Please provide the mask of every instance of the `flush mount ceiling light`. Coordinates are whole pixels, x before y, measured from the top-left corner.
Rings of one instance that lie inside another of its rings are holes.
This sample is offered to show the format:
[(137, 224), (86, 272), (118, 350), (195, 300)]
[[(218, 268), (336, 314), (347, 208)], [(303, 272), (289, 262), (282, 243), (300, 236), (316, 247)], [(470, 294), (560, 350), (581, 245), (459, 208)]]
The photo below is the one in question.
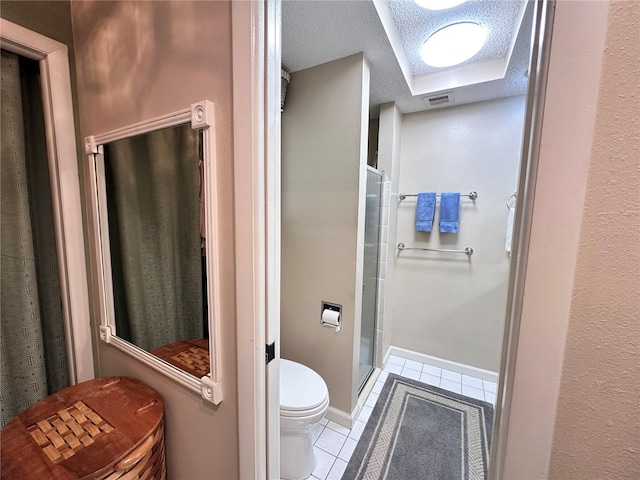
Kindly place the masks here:
[(482, 47), (486, 39), (486, 32), (479, 24), (468, 22), (464, 22), (450, 25), (439, 30), (432, 34), (424, 43), (420, 51), (421, 57), (426, 64), (430, 66), (439, 68), (452, 66), (461, 63), (475, 55)]
[(452, 8), (466, 2), (468, 0), (414, 0), (418, 5), (424, 8), (431, 10), (442, 10)]

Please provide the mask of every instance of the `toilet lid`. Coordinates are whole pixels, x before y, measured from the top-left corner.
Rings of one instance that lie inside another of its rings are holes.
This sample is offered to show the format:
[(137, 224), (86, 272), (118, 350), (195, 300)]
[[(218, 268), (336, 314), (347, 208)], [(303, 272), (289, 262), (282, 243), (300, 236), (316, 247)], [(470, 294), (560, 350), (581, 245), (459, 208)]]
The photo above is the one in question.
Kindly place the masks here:
[(327, 400), (328, 394), (328, 389), (322, 377), (310, 368), (298, 363), (285, 359), (281, 359), (280, 367), (280, 409), (297, 411), (304, 410), (308, 410), (317, 407)]

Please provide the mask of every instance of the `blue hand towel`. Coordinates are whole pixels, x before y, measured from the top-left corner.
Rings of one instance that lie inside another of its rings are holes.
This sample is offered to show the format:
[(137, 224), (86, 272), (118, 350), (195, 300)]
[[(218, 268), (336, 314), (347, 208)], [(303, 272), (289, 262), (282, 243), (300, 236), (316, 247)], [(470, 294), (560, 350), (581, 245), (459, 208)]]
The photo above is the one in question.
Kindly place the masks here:
[(416, 231), (423, 232), (431, 232), (433, 225), (436, 201), (436, 196), (435, 192), (430, 192), (428, 193), (420, 193), (417, 195), (416, 214)]
[(460, 193), (455, 193), (447, 192), (441, 194), (440, 211), (440, 215), (439, 224), (441, 233), (457, 233), (459, 226), (460, 200)]

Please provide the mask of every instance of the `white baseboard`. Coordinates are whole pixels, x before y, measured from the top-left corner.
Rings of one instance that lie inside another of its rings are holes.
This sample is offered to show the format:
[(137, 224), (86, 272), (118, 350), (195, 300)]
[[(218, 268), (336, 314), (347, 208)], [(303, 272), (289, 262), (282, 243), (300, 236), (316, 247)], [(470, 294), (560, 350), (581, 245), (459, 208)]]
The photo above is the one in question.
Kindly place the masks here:
[(347, 428), (351, 429), (354, 421), (352, 416), (345, 412), (332, 407), (330, 405), (325, 416), (327, 419), (346, 427)]
[[(438, 367), (462, 374), (467, 375), (497, 383), (498, 381), (498, 373), (459, 363), (424, 354), (398, 347), (391, 346), (385, 355), (383, 361), (383, 369), (387, 363), (390, 356), (393, 355)], [(341, 410), (330, 406), (327, 411), (326, 418), (350, 429), (352, 429), (372, 388), (381, 372), (381, 369), (376, 368), (369, 379), (358, 399), (358, 401), (354, 409), (350, 414)]]
[(498, 381), (498, 373), (459, 363), (420, 353), (399, 347), (391, 346), (385, 356), (384, 363), (385, 367), (390, 356), (394, 355), (422, 363), (426, 363), (430, 365), (466, 375), (472, 376), (478, 378), (497, 383)]
[(352, 429), (366, 401), (369, 394), (373, 388), (381, 371), (380, 369), (376, 368), (368, 380), (360, 395), (359, 395), (357, 403), (351, 414), (349, 414), (343, 411), (330, 406), (327, 411), (326, 418), (350, 429)]

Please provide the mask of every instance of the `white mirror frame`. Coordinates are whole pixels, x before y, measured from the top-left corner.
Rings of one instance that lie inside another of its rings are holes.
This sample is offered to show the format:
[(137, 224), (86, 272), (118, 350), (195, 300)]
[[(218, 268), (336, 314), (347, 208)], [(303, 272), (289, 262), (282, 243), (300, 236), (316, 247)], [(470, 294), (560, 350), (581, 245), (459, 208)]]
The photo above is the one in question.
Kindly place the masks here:
[[(222, 400), (220, 332), (220, 286), (217, 219), (215, 141), (214, 104), (206, 100), (193, 104), (188, 108), (98, 135), (85, 137), (85, 152), (88, 156), (92, 190), (90, 198), (94, 221), (92, 227), (96, 233), (94, 247), (97, 260), (100, 322), (100, 340), (114, 346), (188, 388), (201, 394), (203, 399), (214, 404), (219, 404)], [(106, 193), (104, 187), (104, 144), (162, 129), (190, 123), (193, 129), (202, 130), (203, 144), (205, 215), (205, 232), (207, 240), (207, 253), (206, 262), (209, 340), (210, 374), (199, 379), (161, 360), (157, 357), (117, 336), (114, 307), (109, 244)]]

